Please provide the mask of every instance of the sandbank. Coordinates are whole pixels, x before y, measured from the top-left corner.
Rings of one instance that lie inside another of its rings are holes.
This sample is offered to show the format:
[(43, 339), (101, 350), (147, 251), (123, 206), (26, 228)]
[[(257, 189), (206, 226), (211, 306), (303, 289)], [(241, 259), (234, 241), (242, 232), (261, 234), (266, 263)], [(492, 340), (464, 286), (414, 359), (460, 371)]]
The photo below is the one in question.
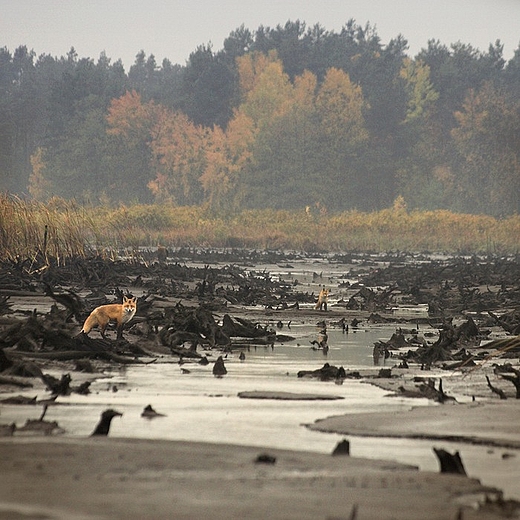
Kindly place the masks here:
[[(482, 486), (477, 480), (460, 476), (418, 471), (412, 467), (395, 463), (305, 452), (171, 441), (157, 441), (111, 438), (40, 438), (25, 439), (8, 438), (0, 441), (0, 519), (174, 519), (350, 519), (455, 519), (462, 509), (465, 519), (500, 518), (490, 505), (486, 511), (474, 509), (475, 504), (485, 496), (494, 502), (498, 495), (493, 489)], [(274, 464), (258, 463), (256, 458), (265, 453), (277, 460)]]

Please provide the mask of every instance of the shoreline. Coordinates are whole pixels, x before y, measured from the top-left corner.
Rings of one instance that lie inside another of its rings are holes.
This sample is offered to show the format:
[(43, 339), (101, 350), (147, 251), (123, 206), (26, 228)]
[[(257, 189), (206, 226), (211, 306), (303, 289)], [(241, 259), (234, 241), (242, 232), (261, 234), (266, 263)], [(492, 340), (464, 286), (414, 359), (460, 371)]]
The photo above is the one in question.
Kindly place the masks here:
[[(93, 439), (10, 439), (0, 441), (0, 466), (4, 484), (0, 488), (0, 518), (11, 518), (25, 508), (32, 509), (35, 519), (38, 511), (46, 518), (125, 519), (151, 518), (155, 519), (240, 518), (292, 518), (297, 519), (334, 518), (352, 518), (353, 510), (362, 518), (417, 520), (418, 509), (422, 519), (454, 518), (463, 510), (465, 518), (499, 518), (492, 509), (500, 502), (501, 491), (480, 484), (476, 479), (453, 475), (419, 471), (411, 466), (390, 462), (276, 449), (175, 441), (155, 441), (104, 437)], [(275, 459), (274, 464), (256, 462), (262, 454)], [(487, 498), (488, 503), (478, 512), (475, 508)]]
[[(88, 520), (98, 519), (179, 518), (193, 519), (206, 518), (209, 510), (213, 518), (348, 519), (356, 511), (360, 518), (388, 519), (395, 518), (416, 520), (418, 508), (423, 519), (465, 518), (503, 518), (506, 511), (520, 511), (520, 502), (505, 496), (503, 489), (482, 484), (478, 478), (421, 470), (416, 466), (380, 458), (376, 459), (272, 448), (199, 442), (112, 437), (94, 438), (73, 436), (15, 436), (0, 438), (0, 473), (7, 485), (0, 486), (0, 519), (9, 519), (24, 514), (29, 518)], [(516, 461), (520, 455), (520, 419), (517, 400), (479, 399), (475, 402), (455, 403), (413, 407), (408, 411), (388, 413), (378, 412), (331, 416), (303, 426), (311, 430), (359, 437), (379, 437), (477, 443), (485, 446), (515, 450), (510, 456)], [(363, 378), (366, 384), (384, 388), (394, 395), (396, 384), (410, 385), (418, 371), (413, 369), (392, 379)], [(254, 463), (262, 453), (276, 458), (276, 464)], [(450, 380), (450, 387), (457, 389), (462, 376), (458, 375)], [(444, 434), (436, 436), (430, 433), (445, 427)], [(471, 387), (478, 395), (480, 387), (473, 381)], [(276, 399), (275, 391), (268, 397)]]
[[(438, 413), (433, 412), (431, 407), (415, 407), (406, 412), (378, 413), (365, 413), (328, 417), (307, 425), (310, 430), (366, 437), (381, 437), (454, 442), (516, 450), (520, 450), (520, 414), (518, 414), (518, 404), (513, 402), (487, 403), (480, 402), (472, 404), (458, 404), (438, 405), (444, 408)], [(445, 427), (449, 430), (445, 433), (440, 434), (431, 433)], [(496, 430), (499, 423), (500, 430)]]

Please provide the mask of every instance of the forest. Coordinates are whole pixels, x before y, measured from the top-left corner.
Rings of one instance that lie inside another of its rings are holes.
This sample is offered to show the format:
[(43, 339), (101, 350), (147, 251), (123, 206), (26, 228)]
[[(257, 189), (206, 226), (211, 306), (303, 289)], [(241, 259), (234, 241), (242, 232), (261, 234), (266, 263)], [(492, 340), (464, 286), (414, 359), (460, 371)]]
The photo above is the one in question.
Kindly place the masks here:
[(307, 210), (318, 214), (351, 211), (379, 211), (392, 206), (398, 197), (411, 210), (431, 211), (440, 210), (503, 218), (520, 212), (520, 46), (508, 62), (503, 58), (503, 45), (497, 40), (484, 52), (462, 42), (446, 44), (434, 39), (414, 57), (408, 56), (406, 38), (400, 35), (383, 45), (374, 27), (349, 20), (338, 33), (297, 21), (251, 31), (242, 26), (229, 34), (220, 50), (203, 44), (192, 52), (184, 65), (156, 61), (154, 55), (139, 51), (127, 73), (120, 60), (114, 62), (103, 53), (96, 59), (79, 57), (72, 47), (66, 56), (37, 55), (23, 44), (13, 50), (0, 48), (0, 191), (43, 202), (57, 197), (92, 206), (154, 203), (203, 207), (214, 215), (228, 215), (248, 209)]

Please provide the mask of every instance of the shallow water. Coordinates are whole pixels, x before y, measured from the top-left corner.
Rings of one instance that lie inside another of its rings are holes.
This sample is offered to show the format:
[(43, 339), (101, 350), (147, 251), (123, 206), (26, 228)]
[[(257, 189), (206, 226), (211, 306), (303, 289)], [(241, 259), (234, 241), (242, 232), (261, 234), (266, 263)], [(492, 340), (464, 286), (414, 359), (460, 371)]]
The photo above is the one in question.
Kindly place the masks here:
[[(344, 436), (311, 431), (304, 426), (329, 416), (363, 412), (396, 411), (418, 406), (438, 406), (427, 399), (387, 398), (387, 392), (359, 380), (347, 379), (342, 385), (297, 377), (298, 370), (312, 370), (322, 367), (325, 362), (351, 370), (374, 367), (372, 353), (374, 342), (387, 341), (395, 330), (395, 325), (361, 326), (357, 330), (351, 328), (348, 335), (328, 322), (328, 354), (312, 350), (310, 342), (316, 339), (320, 328), (294, 320), (288, 329), (287, 322), (277, 332), (295, 337), (294, 341), (272, 347), (258, 347), (245, 351), (246, 361), (239, 361), (237, 352), (224, 359), (229, 374), (219, 379), (212, 375), (212, 364), (205, 367), (194, 363), (159, 362), (145, 366), (131, 366), (104, 372), (91, 386), (90, 396), (73, 395), (58, 398), (58, 404), (49, 408), (45, 419), (56, 420), (69, 436), (86, 436), (90, 434), (104, 409), (112, 407), (124, 414), (112, 421), (110, 436), (228, 443), (257, 446), (261, 449), (282, 448), (330, 453)], [(352, 456), (393, 460), (416, 466), (423, 470), (438, 471), (438, 462), (432, 450), (433, 446), (453, 451), (459, 450), (469, 476), (479, 478), (483, 484), (504, 489), (505, 497), (520, 499), (520, 489), (517, 483), (520, 479), (519, 451), (443, 442), (348, 436)], [(339, 288), (339, 282), (356, 282), (356, 277), (348, 272), (350, 266), (330, 264), (322, 259), (291, 262), (295, 268), (287, 269), (275, 265), (255, 266), (254, 270), (269, 272), (274, 276), (292, 283), (296, 280), (301, 290), (317, 293), (321, 285), (325, 284), (333, 289), (329, 303), (349, 297), (349, 288)], [(343, 399), (330, 401), (291, 401), (243, 399), (238, 397), (239, 392), (255, 390), (274, 391), (339, 396)], [(5, 424), (15, 421), (20, 427), (27, 418), (38, 418), (41, 412), (40, 406), (1, 406), (0, 423)], [(140, 417), (142, 410), (149, 404), (165, 416), (151, 420)], [(408, 314), (420, 316), (425, 313), (425, 308), (407, 309)], [(33, 398), (35, 391), (16, 392)], [(390, 358), (386, 363), (390, 368), (396, 362)], [(181, 368), (191, 372), (183, 375)]]
[[(326, 357), (321, 352), (312, 350), (303, 343), (307, 334), (312, 334), (312, 328), (301, 326), (299, 341), (291, 345), (252, 349), (246, 353), (246, 361), (240, 361), (236, 352), (225, 359), (228, 375), (216, 379), (212, 374), (212, 363), (206, 367), (193, 363), (160, 362), (145, 366), (132, 366), (105, 372), (91, 386), (92, 394), (88, 396), (73, 395), (57, 399), (59, 404), (49, 408), (45, 419), (56, 420), (69, 436), (86, 436), (92, 432), (102, 410), (112, 407), (124, 414), (112, 421), (111, 436), (212, 442), (258, 446), (260, 450), (272, 448), (296, 449), (329, 453), (346, 436), (310, 431), (304, 425), (329, 416), (363, 412), (396, 411), (416, 406), (438, 406), (427, 399), (387, 398), (387, 392), (362, 381), (347, 379), (342, 385), (297, 377), (298, 370), (320, 368), (325, 361), (351, 369), (373, 366), (369, 338), (386, 337), (389, 331), (382, 327), (347, 335), (338, 331), (338, 341)], [(504, 489), (506, 497), (520, 498), (520, 493), (511, 482), (519, 482), (518, 456), (504, 460), (501, 455), (512, 450), (493, 449), (452, 443), (348, 436), (352, 456), (395, 460), (416, 466), (423, 470), (438, 471), (438, 462), (432, 450), (433, 445), (452, 451), (459, 450), (469, 476), (479, 478), (482, 483)], [(339, 396), (340, 400), (318, 401), (287, 401), (238, 398), (238, 392), (254, 390), (274, 391)], [(37, 418), (42, 410), (38, 406), (2, 406), (1, 423), (16, 421), (20, 426), (28, 418)], [(141, 417), (142, 411), (147, 404), (166, 416), (150, 420)], [(188, 369), (190, 373), (182, 373), (181, 369)]]

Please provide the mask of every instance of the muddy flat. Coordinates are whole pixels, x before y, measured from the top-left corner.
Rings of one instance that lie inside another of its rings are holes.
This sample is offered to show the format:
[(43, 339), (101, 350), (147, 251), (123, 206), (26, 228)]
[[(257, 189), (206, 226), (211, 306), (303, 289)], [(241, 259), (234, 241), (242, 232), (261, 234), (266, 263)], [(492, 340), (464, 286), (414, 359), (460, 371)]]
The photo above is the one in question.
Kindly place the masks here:
[[(394, 463), (303, 452), (183, 442), (128, 440), (111, 438), (91, 439), (39, 439), (23, 442), (11, 440), (0, 441), (0, 518), (91, 519), (260, 519), (343, 519), (354, 518), (444, 519), (455, 518), (464, 505), (464, 518), (500, 518), (491, 511), (478, 513), (470, 506), (487, 493), (490, 498), (495, 496), (493, 490), (483, 487), (475, 479), (418, 471), (411, 467)], [(256, 462), (262, 454), (275, 463)]]
[(479, 402), (468, 404), (447, 404), (436, 407), (418, 407), (406, 412), (380, 413), (362, 413), (325, 418), (308, 427), (314, 430), (332, 432), (343, 434), (382, 437), (418, 438), (423, 439), (457, 441), (516, 449), (520, 449), (520, 404), (514, 401), (495, 401), (491, 402)]

